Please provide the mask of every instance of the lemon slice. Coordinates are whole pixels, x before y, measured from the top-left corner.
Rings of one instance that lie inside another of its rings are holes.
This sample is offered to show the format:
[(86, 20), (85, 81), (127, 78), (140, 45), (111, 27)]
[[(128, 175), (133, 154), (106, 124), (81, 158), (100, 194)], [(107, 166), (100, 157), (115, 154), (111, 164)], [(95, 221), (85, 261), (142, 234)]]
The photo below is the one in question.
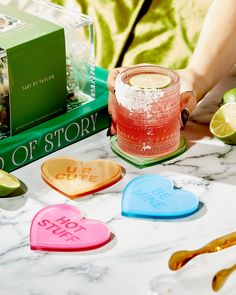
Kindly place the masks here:
[(171, 81), (170, 77), (160, 74), (138, 74), (140, 75), (133, 76), (129, 81), (130, 85), (140, 88), (154, 88), (161, 89), (166, 87), (170, 85)]
[(0, 197), (8, 195), (20, 187), (20, 181), (15, 177), (9, 173), (6, 172), (2, 170), (0, 170)]
[(210, 124), (210, 130), (213, 135), (221, 140), (226, 143), (231, 144), (236, 144), (236, 103), (227, 103), (219, 108), (212, 118)]

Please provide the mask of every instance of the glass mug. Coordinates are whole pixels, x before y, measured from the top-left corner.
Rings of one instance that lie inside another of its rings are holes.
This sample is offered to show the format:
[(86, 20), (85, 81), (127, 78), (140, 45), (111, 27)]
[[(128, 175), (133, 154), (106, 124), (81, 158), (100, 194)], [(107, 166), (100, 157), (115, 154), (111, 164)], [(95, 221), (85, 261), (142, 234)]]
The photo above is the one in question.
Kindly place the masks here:
[[(117, 102), (117, 140), (118, 146), (125, 152), (140, 157), (156, 157), (166, 155), (178, 149), (180, 142), (180, 88), (179, 77), (175, 72), (165, 68), (153, 65), (143, 65), (126, 69), (117, 76), (115, 86)], [(157, 88), (155, 78), (164, 80), (167, 84), (163, 87)], [(146, 86), (143, 87), (142, 81), (144, 77)], [(130, 82), (136, 79), (135, 83)]]

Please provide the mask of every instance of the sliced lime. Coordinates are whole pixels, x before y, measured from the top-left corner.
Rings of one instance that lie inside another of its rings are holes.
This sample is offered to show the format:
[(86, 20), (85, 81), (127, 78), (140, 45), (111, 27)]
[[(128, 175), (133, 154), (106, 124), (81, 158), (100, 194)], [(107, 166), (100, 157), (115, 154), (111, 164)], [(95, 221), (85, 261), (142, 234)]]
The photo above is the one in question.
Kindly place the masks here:
[(20, 185), (21, 185), (19, 180), (11, 174), (2, 170), (0, 170), (0, 197), (8, 195), (20, 187)]
[(221, 106), (214, 115), (211, 120), (210, 125), (210, 130), (213, 135), (221, 140), (226, 143), (231, 144), (236, 144), (236, 102), (232, 103), (228, 103), (224, 105)]
[(222, 104), (233, 103), (231, 102), (236, 102), (236, 88), (233, 88), (224, 93), (222, 100)]
[(170, 77), (160, 74), (138, 74), (140, 75), (133, 76), (129, 81), (130, 85), (141, 88), (145, 88), (147, 89), (154, 88), (161, 89), (166, 87), (170, 85), (171, 81)]

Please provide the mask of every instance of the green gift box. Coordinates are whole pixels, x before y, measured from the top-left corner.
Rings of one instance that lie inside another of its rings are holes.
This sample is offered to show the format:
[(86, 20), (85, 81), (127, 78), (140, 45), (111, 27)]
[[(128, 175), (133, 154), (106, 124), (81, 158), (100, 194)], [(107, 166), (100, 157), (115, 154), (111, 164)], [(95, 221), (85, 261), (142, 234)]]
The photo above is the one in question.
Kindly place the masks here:
[(0, 127), (9, 131), (10, 135), (14, 135), (50, 119), (66, 111), (66, 60), (64, 28), (58, 25), (13, 7), (5, 5), (0, 5), (0, 123)]
[[(45, 117), (45, 122), (40, 123), (39, 119), (34, 126), (11, 136), (0, 130), (0, 168), (8, 171), (12, 171), (30, 163), (44, 156), (94, 134), (108, 127), (109, 123), (109, 116), (107, 110), (108, 91), (107, 86), (107, 71), (94, 65), (94, 56), (93, 23), (89, 17), (80, 13), (43, 0), (25, 0), (23, 6), (21, 1), (7, 0), (3, 0), (6, 9), (16, 10), (21, 13), (46, 24), (55, 24), (55, 30), (50, 35), (63, 33), (64, 28), (65, 46), (64, 59), (66, 66), (66, 83), (64, 81), (65, 75), (60, 76), (63, 80), (54, 93), (51, 92), (47, 100), (41, 96), (46, 112), (48, 103), (55, 102), (55, 96), (57, 102), (61, 100), (66, 103), (66, 112), (50, 119)], [(6, 55), (7, 50), (0, 51), (0, 85), (8, 81), (9, 59)], [(13, 26), (9, 32), (23, 29), (25, 20), (11, 13), (12, 25)], [(2, 88), (2, 103), (0, 100), (0, 122), (4, 120), (7, 107), (3, 100), (8, 96), (4, 94), (5, 90)], [(32, 84), (23, 83), (23, 90), (25, 94), (32, 90)], [(32, 110), (25, 102), (25, 107), (19, 106), (18, 111), (22, 108), (27, 110), (25, 114), (18, 117), (26, 117), (27, 113)], [(57, 48), (50, 60), (47, 56), (48, 62), (54, 62), (59, 50)], [(26, 66), (23, 66), (22, 74), (26, 71)], [(0, 33), (1, 35), (1, 17), (0, 19)], [(0, 6), (0, 18), (2, 14), (2, 11)], [(4, 18), (10, 14), (4, 13)], [(44, 50), (44, 56), (49, 54)], [(49, 80), (44, 85), (56, 79)], [(59, 91), (61, 86), (63, 86), (63, 91)], [(8, 34), (6, 28), (4, 34)], [(33, 109), (36, 103), (32, 103)], [(0, 35), (0, 45), (2, 40)], [(66, 84), (66, 92), (64, 88)], [(37, 114), (39, 109), (37, 106)]]

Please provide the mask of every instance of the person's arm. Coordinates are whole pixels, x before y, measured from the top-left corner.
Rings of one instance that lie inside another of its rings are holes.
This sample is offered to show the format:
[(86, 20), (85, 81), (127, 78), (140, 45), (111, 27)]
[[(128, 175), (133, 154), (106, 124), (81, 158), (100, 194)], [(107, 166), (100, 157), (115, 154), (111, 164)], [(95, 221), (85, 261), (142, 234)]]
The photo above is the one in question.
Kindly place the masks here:
[(204, 22), (197, 45), (187, 68), (187, 70), (190, 74), (196, 96), (198, 102), (209, 90), (213, 88), (218, 81), (229, 71), (236, 62), (236, 0), (213, 0), (206, 15)]

